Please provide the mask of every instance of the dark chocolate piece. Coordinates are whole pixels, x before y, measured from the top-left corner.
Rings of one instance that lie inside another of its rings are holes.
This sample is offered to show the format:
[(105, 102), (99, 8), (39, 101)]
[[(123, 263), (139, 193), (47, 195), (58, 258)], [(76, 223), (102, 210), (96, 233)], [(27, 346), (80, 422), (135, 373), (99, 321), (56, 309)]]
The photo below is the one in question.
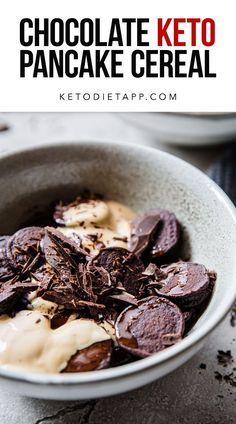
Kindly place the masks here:
[(137, 357), (133, 355), (125, 349), (124, 349), (120, 346), (113, 347), (113, 348), (110, 367), (115, 367), (127, 364), (135, 361), (139, 359)]
[(6, 124), (4, 123), (0, 123), (0, 132), (3, 132), (9, 130), (10, 127)]
[(32, 277), (39, 283), (38, 296), (41, 296), (45, 291), (50, 290), (50, 289), (57, 279), (58, 282), (58, 279), (53, 269), (47, 265), (44, 265), (34, 272), (31, 273), (31, 277)]
[(205, 300), (211, 290), (212, 277), (203, 265), (189, 262), (178, 262), (160, 268), (161, 273), (155, 282), (150, 284), (153, 285), (157, 284), (155, 290), (158, 295), (166, 297), (178, 303), (179, 305), (187, 307), (192, 307), (200, 304)]
[(51, 328), (54, 329), (58, 328), (66, 323), (71, 314), (71, 311), (65, 310), (58, 310), (53, 316), (50, 321), (51, 325)]
[(137, 305), (138, 303), (137, 298), (136, 300), (135, 296), (134, 296), (127, 292), (123, 291), (118, 294), (113, 294), (109, 296), (111, 298), (117, 300), (119, 300), (128, 304)]
[[(7, 313), (12, 316), (18, 311), (27, 308), (28, 292), (37, 289), (37, 295), (60, 305), (51, 320), (51, 328), (55, 329), (66, 323), (73, 311), (81, 318), (91, 318), (97, 321), (105, 320), (115, 327), (118, 346), (114, 348), (112, 340), (96, 343), (75, 353), (62, 372), (78, 372), (96, 370), (133, 361), (160, 351), (178, 342), (194, 324), (208, 303), (216, 277), (215, 272), (210, 272), (202, 265), (178, 261), (175, 248), (179, 240), (180, 226), (174, 214), (164, 209), (153, 209), (135, 218), (131, 225), (130, 250), (118, 247), (107, 248), (98, 241), (97, 236), (92, 234), (87, 237), (101, 249), (96, 257), (89, 256), (87, 251), (81, 248), (81, 239), (77, 236), (69, 238), (53, 227), (32, 227), (24, 228), (13, 235), (0, 237), (0, 313)], [(77, 198), (73, 203), (61, 203), (56, 206), (54, 218), (58, 224), (66, 224), (63, 213), (70, 208), (85, 202), (100, 198), (87, 193)], [(228, 352), (218, 351), (218, 358), (221, 363), (226, 363), (230, 356)], [(127, 240), (120, 237), (113, 237), (118, 240)]]
[(63, 213), (67, 211), (69, 209), (73, 207), (75, 207), (82, 203), (86, 203), (91, 201), (92, 200), (102, 200), (103, 196), (99, 194), (93, 194), (91, 193), (87, 190), (86, 190), (72, 202), (61, 202), (63, 201), (58, 202), (55, 206), (55, 210), (53, 216), (54, 221), (58, 224), (61, 225), (66, 225), (66, 222), (63, 217)]
[(217, 356), (218, 364), (224, 366), (222, 367), (226, 367), (230, 365), (234, 362), (232, 354), (230, 350), (225, 351), (221, 350), (218, 350)]
[(60, 272), (67, 267), (77, 268), (79, 263), (84, 263), (86, 260), (87, 253), (73, 240), (63, 234), (58, 230), (52, 227), (46, 227), (45, 229), (46, 233), (43, 242), (43, 247), (45, 255), (47, 261), (55, 270)]
[(160, 222), (157, 231), (155, 235), (154, 243), (152, 245), (150, 249), (150, 255), (153, 257), (157, 257), (162, 256), (170, 252), (175, 247), (178, 242), (180, 234), (180, 227), (178, 222), (174, 213), (167, 211), (169, 210), (159, 209), (160, 208), (153, 210), (149, 212), (156, 213), (160, 218)]
[(66, 373), (71, 372), (81, 372), (97, 370), (108, 368), (110, 364), (112, 351), (112, 342), (110, 339), (104, 341), (95, 343), (92, 345), (79, 351), (74, 355), (72, 357), (69, 361), (66, 367), (62, 372)]
[(0, 289), (0, 314), (7, 313), (12, 313), (15, 305), (21, 298), (24, 294), (34, 290), (37, 289), (38, 285), (37, 283), (33, 283), (29, 280), (21, 281), (17, 280), (17, 276), (13, 280), (2, 283)]
[(82, 300), (73, 293), (70, 293), (65, 289), (58, 287), (56, 287), (52, 290), (46, 291), (42, 296), (42, 298), (56, 303), (63, 306), (68, 309), (75, 311), (82, 308), (88, 308), (92, 314), (92, 316), (95, 311), (99, 313), (105, 309), (105, 305), (85, 300)]
[(129, 242), (129, 247), (130, 251), (134, 253), (138, 256), (141, 256), (144, 251), (152, 244), (155, 232), (156, 232), (158, 224), (159, 224), (161, 219), (159, 214), (153, 213), (150, 211), (136, 217), (131, 224), (131, 236)]
[(145, 268), (141, 260), (135, 255), (131, 253), (127, 250), (123, 248), (117, 247), (112, 247), (101, 250), (97, 256), (92, 260), (92, 264), (105, 269), (109, 273), (112, 283), (116, 286), (122, 288), (136, 297), (139, 297), (143, 294), (145, 286), (147, 282), (147, 277), (142, 274)]
[(125, 309), (119, 316), (116, 322), (115, 327), (118, 344), (138, 357), (145, 357), (162, 350), (175, 343), (181, 339), (184, 331), (184, 320), (183, 315), (180, 310), (175, 304), (164, 298), (160, 298), (156, 296), (153, 296), (140, 300), (137, 307), (132, 306)]
[(230, 313), (230, 324), (233, 328), (234, 327), (236, 326), (236, 302), (235, 302)]
[(6, 251), (7, 255), (10, 265), (14, 270), (24, 273), (34, 270), (38, 265), (42, 256), (42, 252), (40, 247), (40, 243), (45, 233), (44, 229), (40, 227), (27, 227), (22, 229), (21, 229), (8, 239)]

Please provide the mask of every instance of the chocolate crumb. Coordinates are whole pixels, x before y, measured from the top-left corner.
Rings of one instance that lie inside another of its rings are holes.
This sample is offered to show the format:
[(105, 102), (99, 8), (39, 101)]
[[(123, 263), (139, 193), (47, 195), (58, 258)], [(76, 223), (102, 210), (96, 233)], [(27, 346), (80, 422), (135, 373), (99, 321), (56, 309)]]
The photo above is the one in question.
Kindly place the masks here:
[(222, 381), (223, 379), (223, 377), (221, 373), (217, 371), (214, 372), (215, 376), (215, 379), (219, 381)]
[[(233, 387), (236, 387), (236, 379), (234, 375), (232, 374), (234, 373), (229, 373), (231, 374), (227, 374), (223, 376), (224, 381), (229, 384)], [(232, 392), (229, 393), (232, 394)]]
[(227, 367), (229, 365), (233, 363), (233, 358), (230, 350), (225, 351), (221, 350), (218, 350), (217, 359), (219, 364), (223, 366), (223, 367)]
[(205, 371), (206, 368), (206, 364), (205, 363), (201, 363), (199, 366), (200, 369), (204, 369)]

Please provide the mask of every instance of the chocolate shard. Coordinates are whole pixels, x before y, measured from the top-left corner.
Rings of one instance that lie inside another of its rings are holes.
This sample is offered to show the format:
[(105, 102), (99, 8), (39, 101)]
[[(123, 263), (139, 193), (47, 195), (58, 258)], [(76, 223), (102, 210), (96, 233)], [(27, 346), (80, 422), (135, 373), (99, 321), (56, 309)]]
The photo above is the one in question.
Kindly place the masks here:
[(182, 313), (178, 307), (167, 299), (155, 296), (153, 296), (140, 300), (137, 307), (131, 306), (122, 311), (115, 324), (116, 335), (118, 344), (138, 357), (146, 357), (162, 350), (169, 346), (174, 344), (182, 338), (184, 331), (184, 318)]
[(7, 313), (12, 313), (16, 304), (24, 295), (24, 294), (37, 289), (38, 285), (37, 283), (33, 283), (29, 280), (21, 281), (17, 280), (17, 277), (14, 277), (12, 280), (5, 282), (2, 283), (0, 289), (0, 314)]
[(181, 306), (188, 307), (196, 306), (202, 303), (208, 296), (212, 289), (212, 284), (213, 276), (209, 274), (204, 265), (188, 262), (179, 262), (161, 267), (161, 273), (159, 277), (152, 285), (156, 285), (155, 291), (158, 295), (166, 297), (171, 300), (172, 300)]
[(38, 296), (40, 297), (45, 291), (50, 290), (50, 286), (51, 288), (53, 284), (55, 284), (56, 279), (58, 281), (57, 275), (55, 273), (53, 269), (45, 264), (44, 265), (34, 272), (31, 273), (31, 277), (38, 282), (39, 286), (38, 291)]
[(150, 246), (149, 252), (150, 256), (154, 258), (165, 255), (172, 251), (177, 244), (179, 240), (180, 232), (180, 226), (174, 213), (164, 209), (156, 208), (148, 212), (151, 214), (156, 215), (160, 217), (160, 221), (158, 225), (157, 230), (154, 236), (153, 242)]
[(27, 227), (22, 229), (21, 229), (8, 239), (6, 248), (6, 252), (11, 268), (17, 272), (24, 274), (37, 268), (43, 255), (41, 250), (40, 243), (45, 233), (43, 228), (39, 227)]
[(129, 250), (134, 253), (138, 256), (141, 256), (150, 246), (154, 240), (154, 236), (161, 219), (159, 214), (150, 212), (149, 211), (141, 215), (139, 215), (131, 222), (131, 236), (129, 242)]
[(14, 277), (15, 273), (11, 267), (10, 264), (9, 260), (7, 256), (6, 249), (8, 241), (10, 237), (8, 236), (0, 236), (0, 281), (6, 281), (11, 279)]
[(66, 223), (63, 216), (64, 212), (73, 207), (74, 207), (78, 206), (81, 202), (83, 197), (79, 196), (72, 202), (65, 202), (65, 203), (61, 201), (56, 204), (55, 206), (55, 210), (53, 214), (53, 218), (56, 223), (60, 225), (65, 225)]
[(116, 288), (120, 284), (125, 291), (131, 294), (136, 297), (140, 297), (143, 293), (147, 282), (147, 277), (142, 274), (145, 268), (142, 262), (138, 257), (127, 250), (123, 248), (117, 247), (112, 247), (101, 250), (97, 256), (92, 260), (92, 264), (96, 266), (104, 268), (109, 274), (112, 283)]
[(137, 305), (138, 303), (137, 299), (132, 295), (131, 294), (124, 291), (121, 291), (121, 293), (115, 294), (111, 294), (109, 297), (115, 300), (116, 300), (127, 303), (128, 304)]
[(92, 345), (79, 351), (74, 355), (72, 357), (69, 361), (66, 367), (62, 372), (64, 373), (75, 372), (81, 372), (97, 370), (107, 368), (110, 366), (112, 351), (112, 340), (106, 340), (104, 341), (95, 343)]
[(58, 230), (52, 227), (45, 227), (45, 237), (43, 241), (43, 247), (45, 254), (46, 259), (49, 264), (55, 269), (59, 271), (63, 268), (68, 267), (77, 268), (79, 263), (85, 263), (87, 254), (75, 241), (67, 237)]

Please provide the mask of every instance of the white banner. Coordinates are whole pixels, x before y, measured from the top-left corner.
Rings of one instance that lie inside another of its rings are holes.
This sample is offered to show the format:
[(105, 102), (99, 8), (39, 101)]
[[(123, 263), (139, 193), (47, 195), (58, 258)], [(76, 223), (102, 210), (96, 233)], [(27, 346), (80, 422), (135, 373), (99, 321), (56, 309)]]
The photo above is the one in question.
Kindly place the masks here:
[(234, 0), (229, 0), (224, 3), (211, 0), (192, 2), (188, 0), (177, 0), (159, 2), (147, 0), (143, 2), (132, 1), (88, 0), (84, 2), (55, 0), (54, 1), (8, 0), (2, 8), (0, 16), (0, 49), (1, 53), (0, 76), (0, 111), (129, 111), (236, 112), (235, 79), (236, 60), (235, 47), (236, 33)]

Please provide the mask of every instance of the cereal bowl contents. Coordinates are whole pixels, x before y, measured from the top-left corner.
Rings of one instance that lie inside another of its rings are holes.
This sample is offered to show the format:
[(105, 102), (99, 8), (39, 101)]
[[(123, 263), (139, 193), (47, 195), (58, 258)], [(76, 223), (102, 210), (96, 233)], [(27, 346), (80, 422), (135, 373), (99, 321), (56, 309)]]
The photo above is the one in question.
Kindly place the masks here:
[(21, 228), (12, 235), (2, 235), (0, 242), (0, 368), (17, 369), (40, 373), (69, 373), (99, 370), (135, 361), (161, 351), (179, 342), (196, 322), (207, 306), (213, 290), (216, 278), (215, 272), (207, 270), (204, 265), (190, 262), (181, 256), (181, 225), (173, 212), (159, 207), (138, 215), (121, 203), (85, 192), (70, 203), (57, 202), (53, 216), (55, 226), (30, 226)]

